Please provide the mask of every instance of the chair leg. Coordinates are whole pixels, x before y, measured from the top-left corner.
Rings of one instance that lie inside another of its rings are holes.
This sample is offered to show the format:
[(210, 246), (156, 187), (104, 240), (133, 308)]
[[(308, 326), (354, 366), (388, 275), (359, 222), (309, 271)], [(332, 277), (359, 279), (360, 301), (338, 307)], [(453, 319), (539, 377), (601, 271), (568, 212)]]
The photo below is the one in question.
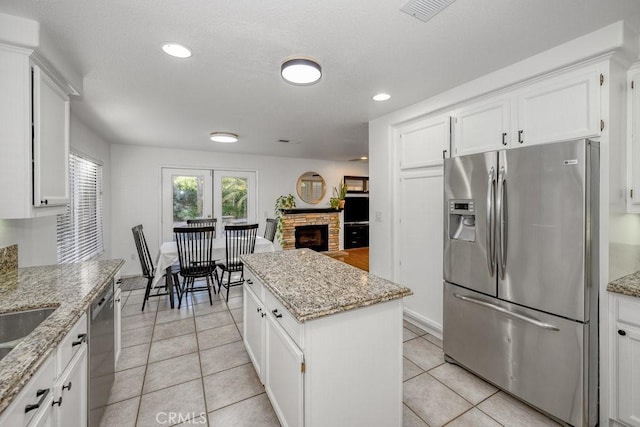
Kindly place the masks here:
[(147, 301), (149, 298), (150, 291), (151, 289), (151, 285), (153, 280), (152, 276), (151, 278), (148, 278), (147, 285), (146, 284), (145, 294), (141, 311), (144, 311), (145, 306)]
[[(206, 278), (207, 286), (207, 290), (209, 297), (210, 301), (210, 305), (213, 305), (211, 291), (211, 280), (210, 276), (207, 276)], [(214, 289), (215, 291), (215, 286)]]
[(181, 307), (182, 299), (185, 294), (187, 291), (188, 287), (189, 277), (184, 277), (183, 284), (183, 286), (179, 295), (179, 300), (178, 309), (182, 308)]

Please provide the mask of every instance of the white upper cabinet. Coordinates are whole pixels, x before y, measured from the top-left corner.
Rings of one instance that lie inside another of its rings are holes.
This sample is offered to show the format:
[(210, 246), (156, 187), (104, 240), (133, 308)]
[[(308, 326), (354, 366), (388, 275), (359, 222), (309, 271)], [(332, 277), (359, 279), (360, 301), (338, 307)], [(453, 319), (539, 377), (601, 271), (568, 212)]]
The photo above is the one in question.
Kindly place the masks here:
[(600, 135), (600, 74), (597, 67), (590, 67), (574, 71), (538, 82), (525, 89), (517, 95), (517, 126), (516, 145), (530, 145), (596, 136)]
[(485, 100), (469, 104), (452, 112), (453, 120), (452, 149), (455, 156), (537, 144), (556, 142), (599, 136), (601, 132), (600, 109), (600, 98), (601, 74), (597, 65), (590, 65), (543, 78), (514, 90), (506, 91)]
[(69, 97), (59, 76), (48, 64), (31, 50), (4, 45), (0, 45), (0, 127), (0, 190), (4, 201), (0, 206), (0, 218), (27, 218), (64, 213), (69, 199), (68, 188), (69, 125), (70, 109)]
[(450, 117), (447, 115), (423, 120), (403, 126), (399, 138), (400, 144), (399, 151), (400, 169), (407, 169), (428, 167), (442, 164), (442, 158), (449, 157), (450, 143)]
[(510, 99), (505, 97), (498, 97), (453, 111), (453, 137), (454, 155), (457, 156), (489, 151), (498, 150), (508, 145), (509, 131), (511, 120), (511, 112)]

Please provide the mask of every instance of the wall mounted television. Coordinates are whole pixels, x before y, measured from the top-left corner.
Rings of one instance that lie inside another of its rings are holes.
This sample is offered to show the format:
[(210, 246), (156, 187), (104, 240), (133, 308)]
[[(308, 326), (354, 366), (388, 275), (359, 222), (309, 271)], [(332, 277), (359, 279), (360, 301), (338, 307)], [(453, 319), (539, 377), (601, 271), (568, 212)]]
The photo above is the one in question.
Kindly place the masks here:
[(369, 221), (369, 201), (368, 197), (345, 197), (344, 218), (344, 223), (357, 222), (362, 222)]

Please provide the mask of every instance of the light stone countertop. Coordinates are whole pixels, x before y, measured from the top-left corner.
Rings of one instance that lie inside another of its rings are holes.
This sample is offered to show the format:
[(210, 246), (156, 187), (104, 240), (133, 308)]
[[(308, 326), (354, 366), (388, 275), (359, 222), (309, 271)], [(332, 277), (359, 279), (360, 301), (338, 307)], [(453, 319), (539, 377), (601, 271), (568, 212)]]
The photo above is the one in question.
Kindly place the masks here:
[(299, 249), (268, 253), (260, 253), (242, 256), (243, 263), (287, 309), (300, 323), (332, 314), (408, 296), (413, 292), (409, 289), (309, 249)]
[(123, 259), (25, 268), (6, 273), (0, 275), (0, 314), (28, 310), (53, 307), (58, 308), (0, 361), (0, 414), (4, 411), (54, 350), (78, 319), (85, 313), (96, 296), (110, 284), (113, 277), (124, 263)]
[(640, 271), (624, 276), (609, 283), (607, 287), (607, 291), (626, 295), (640, 298)]

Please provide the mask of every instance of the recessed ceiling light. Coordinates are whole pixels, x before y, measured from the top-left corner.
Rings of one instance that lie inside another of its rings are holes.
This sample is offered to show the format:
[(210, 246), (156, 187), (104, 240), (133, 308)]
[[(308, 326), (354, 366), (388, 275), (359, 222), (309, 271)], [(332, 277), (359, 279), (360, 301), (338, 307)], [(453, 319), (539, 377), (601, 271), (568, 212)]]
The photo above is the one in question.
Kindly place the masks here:
[(315, 59), (308, 57), (293, 57), (291, 58), (285, 59), (281, 66), (281, 75), (289, 83), (297, 85), (310, 85), (315, 83), (320, 80), (322, 73), (321, 66)]
[(165, 43), (162, 47), (163, 51), (169, 55), (179, 58), (189, 58), (192, 54), (190, 50), (186, 47), (179, 44), (173, 43)]
[(376, 101), (385, 101), (389, 99), (390, 99), (391, 96), (389, 94), (383, 93), (379, 93), (375, 95), (374, 95), (372, 99)]
[(233, 133), (225, 132), (212, 132), (210, 135), (210, 139), (215, 142), (226, 143), (234, 143), (238, 141), (238, 135)]

